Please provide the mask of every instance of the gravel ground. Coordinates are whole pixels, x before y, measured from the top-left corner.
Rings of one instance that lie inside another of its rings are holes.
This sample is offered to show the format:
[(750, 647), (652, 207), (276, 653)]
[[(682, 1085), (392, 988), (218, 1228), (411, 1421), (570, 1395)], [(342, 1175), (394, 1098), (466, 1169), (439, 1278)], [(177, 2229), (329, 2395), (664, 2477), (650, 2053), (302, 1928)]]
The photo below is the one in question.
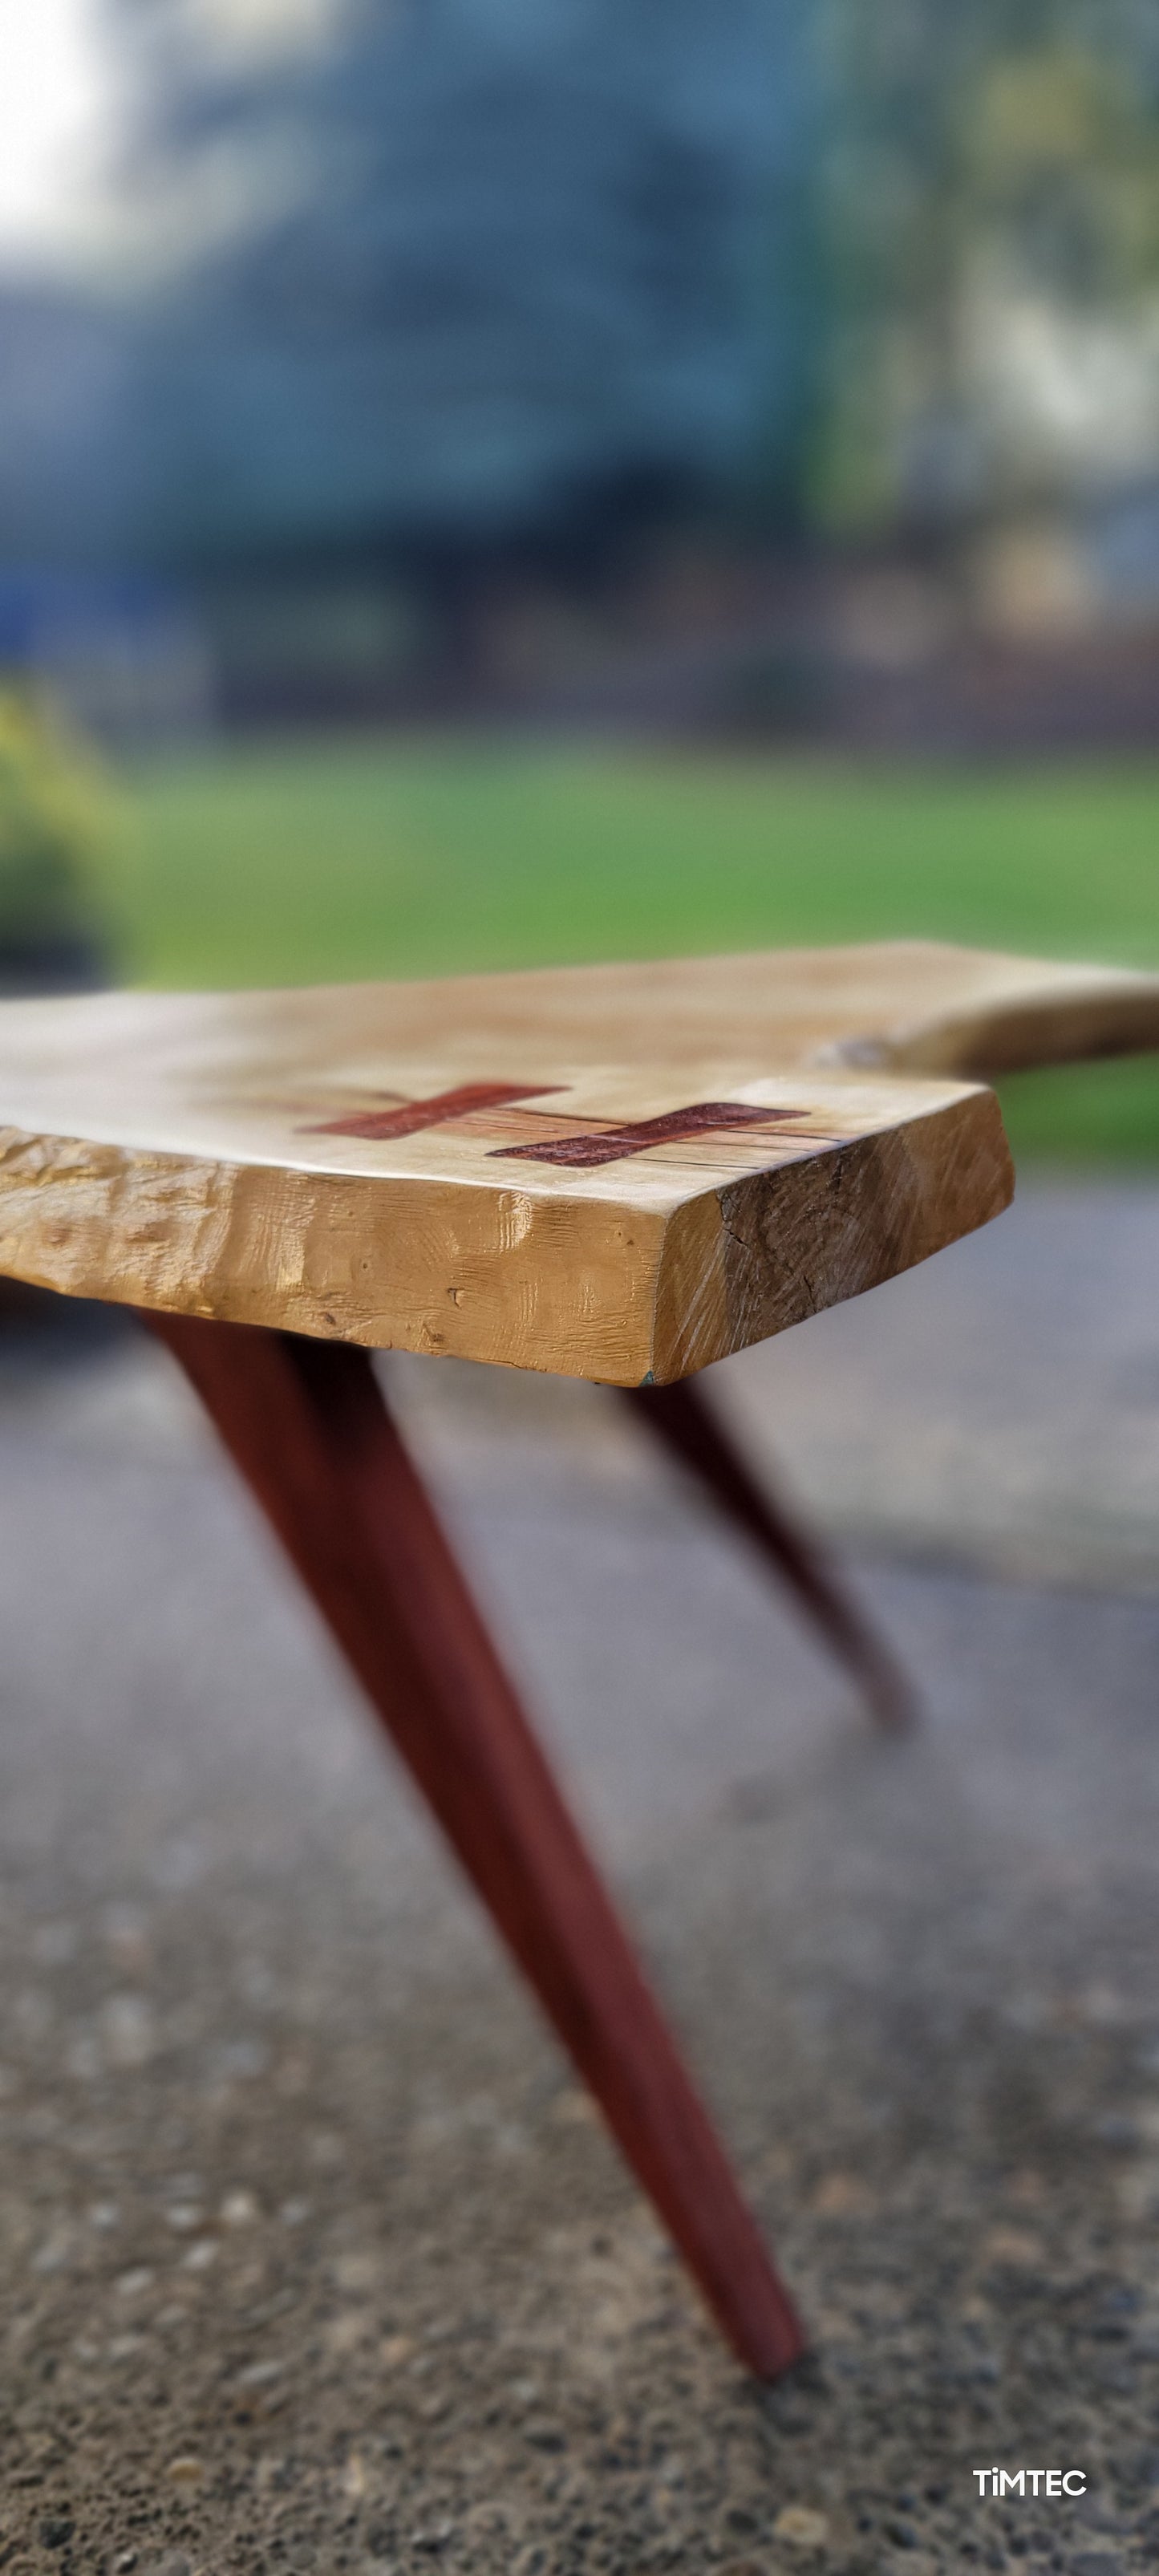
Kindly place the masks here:
[[(883, 1746), (785, 1608), (650, 1456), (610, 1398), (483, 1372), (394, 1364), (393, 1383), (499, 1629), (603, 1852), (815, 2335), (811, 2363), (773, 2392), (739, 2377), (196, 1420), (160, 1351), (113, 1332), (10, 1340), (0, 1371), (0, 1843), (0, 2227), (5, 2263), (0, 2569), (170, 2576), (347, 2571), (872, 2576), (1013, 2565), (1122, 2576), (1159, 2558), (1159, 1786), (1154, 1759), (1159, 1579), (1146, 1591), (1148, 1515), (1159, 1492), (1159, 1321), (1150, 1347), (1140, 1271), (1159, 1248), (1159, 1194), (1050, 1192), (928, 1270), (717, 1374), (721, 1396), (828, 1512), (844, 1439), (862, 1586), (923, 1683), (929, 1723), (907, 1746)], [(1082, 2500), (978, 2499), (974, 2468), (1082, 2470)]]

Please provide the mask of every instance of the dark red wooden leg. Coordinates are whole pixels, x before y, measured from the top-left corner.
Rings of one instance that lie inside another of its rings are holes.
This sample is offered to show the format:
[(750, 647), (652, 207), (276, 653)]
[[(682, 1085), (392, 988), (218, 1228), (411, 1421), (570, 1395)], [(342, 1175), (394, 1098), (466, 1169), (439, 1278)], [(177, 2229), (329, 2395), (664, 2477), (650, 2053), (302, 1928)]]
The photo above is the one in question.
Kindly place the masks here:
[(822, 1544), (805, 1530), (757, 1483), (693, 1383), (683, 1381), (668, 1385), (621, 1388), (638, 1416), (669, 1451), (705, 1485), (719, 1506), (748, 1536), (796, 1594), (803, 1609), (862, 1688), (881, 1726), (899, 1732), (912, 1724), (918, 1711), (910, 1682), (886, 1644), (845, 1589)]
[(386, 1409), (366, 1351), (250, 1327), (153, 1314), (144, 1318), (178, 1359), (411, 1771), (742, 2361), (762, 2377), (780, 2373), (803, 2349), (799, 2324), (624, 1933), (476, 1610), (429, 1501)]

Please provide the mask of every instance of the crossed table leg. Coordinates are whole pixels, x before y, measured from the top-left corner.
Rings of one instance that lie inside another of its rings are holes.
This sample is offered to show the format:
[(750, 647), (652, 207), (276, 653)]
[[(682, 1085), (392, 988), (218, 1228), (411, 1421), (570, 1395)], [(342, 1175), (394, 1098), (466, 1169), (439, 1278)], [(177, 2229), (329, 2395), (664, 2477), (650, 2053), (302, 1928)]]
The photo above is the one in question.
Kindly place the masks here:
[(752, 1475), (690, 1380), (659, 1386), (624, 1387), (619, 1390), (660, 1443), (699, 1479), (728, 1518), (740, 1528), (793, 1591), (802, 1610), (860, 1686), (878, 1723), (888, 1731), (902, 1732), (916, 1720), (917, 1702), (910, 1680), (888, 1646), (845, 1587), (825, 1548)]
[(367, 1352), (353, 1345), (302, 1338), (269, 1329), (151, 1313), (142, 1317), (182, 1366), (580, 2072), (742, 2363), (763, 2377), (781, 2372), (803, 2349), (801, 2328), (625, 1934), (501, 1664), (383, 1399)]

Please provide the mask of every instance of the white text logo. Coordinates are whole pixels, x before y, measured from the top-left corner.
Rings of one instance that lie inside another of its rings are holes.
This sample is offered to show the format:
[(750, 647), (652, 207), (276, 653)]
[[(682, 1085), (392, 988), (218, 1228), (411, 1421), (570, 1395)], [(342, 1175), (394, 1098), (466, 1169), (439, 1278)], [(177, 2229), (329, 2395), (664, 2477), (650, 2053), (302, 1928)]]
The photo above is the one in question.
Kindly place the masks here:
[(1076, 2497), (1086, 2493), (1086, 2474), (1076, 2470), (1064, 2472), (1058, 2469), (1021, 2469), (1011, 2472), (995, 2467), (973, 2470), (980, 2496), (1014, 2494), (1053, 2497)]

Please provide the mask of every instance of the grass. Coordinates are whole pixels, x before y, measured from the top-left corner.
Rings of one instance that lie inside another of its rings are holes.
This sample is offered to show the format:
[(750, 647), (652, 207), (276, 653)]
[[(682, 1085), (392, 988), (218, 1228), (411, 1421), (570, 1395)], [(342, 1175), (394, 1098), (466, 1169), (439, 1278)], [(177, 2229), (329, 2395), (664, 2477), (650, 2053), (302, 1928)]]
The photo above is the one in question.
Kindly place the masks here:
[[(223, 986), (397, 975), (772, 944), (923, 934), (1050, 955), (1159, 965), (1159, 763), (980, 769), (842, 766), (782, 755), (725, 756), (455, 739), (359, 739), (236, 747), (141, 769), (132, 780), (127, 827), (111, 863), (109, 892), (129, 973), (152, 984)], [(1148, 1060), (1017, 1077), (1003, 1091), (1016, 1147), (1088, 1160), (1159, 1159), (1159, 1066)]]

